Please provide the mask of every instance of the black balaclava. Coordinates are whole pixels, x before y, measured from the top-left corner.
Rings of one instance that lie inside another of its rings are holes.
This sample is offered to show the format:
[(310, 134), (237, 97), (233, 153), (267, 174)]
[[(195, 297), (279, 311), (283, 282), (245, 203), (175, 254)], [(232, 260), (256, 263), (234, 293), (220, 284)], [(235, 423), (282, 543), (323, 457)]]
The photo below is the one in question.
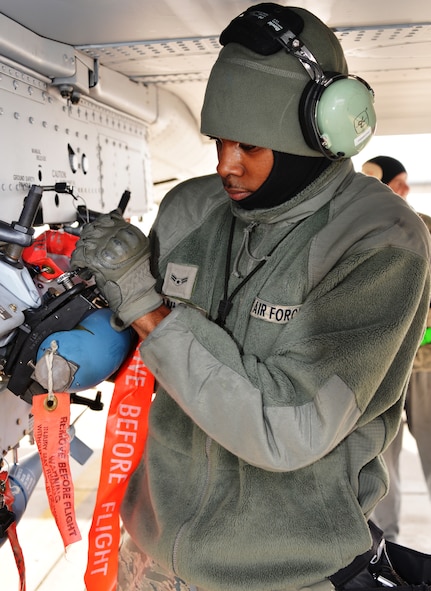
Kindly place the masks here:
[(246, 210), (271, 208), (281, 204), (291, 199), (310, 184), (331, 164), (331, 160), (324, 158), (295, 155), (273, 150), (274, 158), (274, 164), (268, 177), (261, 187), (245, 199), (235, 202), (238, 206)]

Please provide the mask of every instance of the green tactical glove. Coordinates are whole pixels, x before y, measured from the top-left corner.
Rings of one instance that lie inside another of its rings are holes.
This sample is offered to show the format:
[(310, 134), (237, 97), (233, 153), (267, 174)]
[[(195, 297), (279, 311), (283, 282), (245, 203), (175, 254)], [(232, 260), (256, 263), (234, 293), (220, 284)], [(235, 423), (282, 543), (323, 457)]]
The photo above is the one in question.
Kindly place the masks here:
[(116, 210), (100, 216), (93, 222), (84, 226), (81, 236), (71, 257), (71, 268), (77, 270), (84, 279), (89, 279), (93, 274), (97, 285), (106, 298), (114, 315), (111, 321), (113, 327), (120, 330), (130, 325), (134, 320), (159, 307), (162, 303), (162, 297), (154, 290), (155, 280), (151, 273), (149, 264), (150, 250), (148, 238), (135, 226), (125, 221), (119, 212)]

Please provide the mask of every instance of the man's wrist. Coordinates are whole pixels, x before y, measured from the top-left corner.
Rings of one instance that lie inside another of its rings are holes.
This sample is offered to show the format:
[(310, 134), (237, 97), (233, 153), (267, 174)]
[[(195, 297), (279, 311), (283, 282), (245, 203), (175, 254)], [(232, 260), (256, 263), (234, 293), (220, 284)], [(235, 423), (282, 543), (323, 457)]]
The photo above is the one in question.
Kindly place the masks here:
[(155, 329), (170, 312), (169, 308), (163, 304), (151, 312), (150, 312), (140, 317), (131, 323), (131, 327), (136, 331), (139, 336), (143, 340), (148, 337), (151, 332)]

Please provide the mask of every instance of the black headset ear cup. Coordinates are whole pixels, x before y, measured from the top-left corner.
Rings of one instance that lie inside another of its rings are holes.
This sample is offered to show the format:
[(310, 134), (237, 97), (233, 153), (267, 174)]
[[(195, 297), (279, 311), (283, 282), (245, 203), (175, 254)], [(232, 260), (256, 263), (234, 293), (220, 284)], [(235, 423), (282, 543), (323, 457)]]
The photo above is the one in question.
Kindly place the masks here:
[(312, 80), (310, 80), (305, 87), (300, 98), (299, 109), (299, 120), (302, 133), (308, 146), (313, 149), (320, 152), (322, 151), (322, 147), (318, 130), (316, 124), (316, 112), (317, 104), (323, 92), (325, 87)]

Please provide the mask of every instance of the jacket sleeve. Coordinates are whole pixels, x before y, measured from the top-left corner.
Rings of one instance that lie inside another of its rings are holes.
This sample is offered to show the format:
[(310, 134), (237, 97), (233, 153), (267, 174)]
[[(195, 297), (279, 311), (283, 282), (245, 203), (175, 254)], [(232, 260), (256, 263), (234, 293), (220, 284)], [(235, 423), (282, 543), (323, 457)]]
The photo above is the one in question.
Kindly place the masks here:
[(310, 292), (298, 313), (283, 330), (266, 359), (259, 359), (252, 355), (243, 355), (230, 335), (195, 310), (180, 306), (168, 316), (141, 346), (143, 360), (169, 394), (200, 428), (224, 447), (250, 464), (269, 470), (280, 471), (294, 470), (311, 463), (328, 453), (358, 425), (371, 421), (393, 405), (400, 397), (409, 374), (416, 349), (422, 337), (429, 304), (429, 265), (426, 259), (408, 250), (388, 247), (352, 255), (338, 265)]

